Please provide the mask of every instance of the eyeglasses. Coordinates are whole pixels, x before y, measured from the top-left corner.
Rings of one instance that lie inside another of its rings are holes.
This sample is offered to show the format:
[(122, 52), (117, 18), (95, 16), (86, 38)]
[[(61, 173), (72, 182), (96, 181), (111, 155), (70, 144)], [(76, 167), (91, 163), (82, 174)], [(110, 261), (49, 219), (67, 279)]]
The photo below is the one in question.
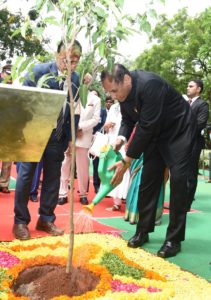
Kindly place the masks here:
[[(71, 65), (77, 65), (79, 61), (79, 59), (73, 59), (75, 60), (70, 60)], [(61, 58), (61, 60), (64, 64), (68, 64), (68, 60), (65, 58)]]

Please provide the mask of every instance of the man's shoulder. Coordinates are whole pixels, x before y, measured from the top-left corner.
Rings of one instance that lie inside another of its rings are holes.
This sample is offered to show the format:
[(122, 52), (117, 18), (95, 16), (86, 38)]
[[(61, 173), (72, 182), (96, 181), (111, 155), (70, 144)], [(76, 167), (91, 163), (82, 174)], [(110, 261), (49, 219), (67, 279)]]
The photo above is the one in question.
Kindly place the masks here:
[(95, 94), (91, 91), (89, 91), (88, 96), (88, 102), (90, 102), (101, 103), (101, 99)]
[(167, 83), (161, 76), (155, 73), (143, 70), (138, 70), (131, 72), (132, 77), (135, 77), (138, 81), (141, 86), (144, 86), (145, 84), (149, 85), (148, 84), (152, 83), (152, 84), (156, 82), (161, 83)]
[(197, 103), (202, 106), (207, 106), (208, 107), (209, 106), (207, 101), (203, 99), (200, 97), (199, 97), (195, 100), (196, 102)]
[(40, 63), (36, 65), (33, 67), (33, 71), (36, 73), (40, 73), (38, 72), (45, 74), (45, 73), (49, 73), (53, 72), (54, 73), (58, 71), (57, 67), (55, 62), (48, 62), (44, 63)]

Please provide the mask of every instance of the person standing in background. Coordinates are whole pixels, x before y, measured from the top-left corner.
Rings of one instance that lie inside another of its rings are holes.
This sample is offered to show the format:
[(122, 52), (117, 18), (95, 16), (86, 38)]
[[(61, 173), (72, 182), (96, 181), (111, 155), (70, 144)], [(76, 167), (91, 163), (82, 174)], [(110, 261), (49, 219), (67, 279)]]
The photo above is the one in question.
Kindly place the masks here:
[[(59, 194), (58, 205), (63, 205), (67, 203), (68, 201), (68, 188), (70, 179), (71, 159), (71, 154), (69, 150), (69, 149), (66, 150), (64, 154), (64, 159), (62, 163), (61, 170), (60, 185)], [(88, 86), (90, 86), (93, 80), (92, 76), (90, 73), (86, 73), (83, 79), (83, 84), (85, 84)], [(80, 101), (79, 101), (76, 108), (78, 112), (80, 112), (81, 115), (81, 105)], [(76, 168), (76, 163), (75, 166), (75, 172), (77, 171)], [(87, 184), (87, 188), (88, 190), (88, 186)], [(76, 176), (78, 175), (76, 174), (75, 174)]]
[(93, 91), (89, 91), (85, 108), (81, 107), (81, 113), (77, 132), (76, 145), (76, 169), (77, 173), (79, 196), (80, 198), (80, 202), (83, 206), (88, 204), (87, 194), (89, 182), (89, 162), (88, 151), (91, 145), (93, 137), (93, 129), (99, 122), (100, 118), (101, 100), (98, 96), (97, 92), (94, 89)]
[[(2, 162), (2, 164), (0, 176), (0, 192), (5, 193), (10, 193), (9, 187), (11, 170), (12, 164), (12, 162)], [(12, 84), (11, 73), (12, 64), (7, 64), (2, 68), (2, 72), (0, 78), (0, 83)]]
[(193, 79), (188, 83), (187, 90), (187, 94), (189, 105), (190, 103), (191, 110), (196, 117), (197, 125), (197, 134), (192, 151), (190, 162), (188, 177), (188, 211), (190, 210), (192, 203), (194, 199), (197, 186), (198, 176), (198, 169), (201, 150), (205, 147), (205, 140), (201, 130), (205, 129), (208, 120), (209, 114), (209, 107), (207, 102), (203, 100), (200, 96), (203, 91), (203, 84), (202, 80), (198, 79)]
[(111, 107), (114, 103), (114, 101), (111, 97), (110, 95), (106, 95), (105, 103), (106, 113), (107, 111), (107, 115)]

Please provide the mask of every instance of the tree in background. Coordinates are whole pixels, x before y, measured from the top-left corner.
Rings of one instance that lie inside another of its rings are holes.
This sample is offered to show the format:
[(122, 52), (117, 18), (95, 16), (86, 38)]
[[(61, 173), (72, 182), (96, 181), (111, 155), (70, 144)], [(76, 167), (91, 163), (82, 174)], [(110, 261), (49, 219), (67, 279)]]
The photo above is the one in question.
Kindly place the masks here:
[(181, 10), (170, 20), (164, 15), (160, 16), (158, 22), (150, 37), (150, 42), (154, 43), (151, 48), (146, 50), (136, 59), (134, 64), (135, 68), (142, 68), (159, 74), (167, 80), (179, 91), (185, 95), (188, 81), (193, 78), (201, 78), (205, 85), (203, 97), (209, 102), (211, 109), (211, 35), (210, 31), (211, 21), (211, 8), (208, 8), (198, 16), (194, 17), (188, 17), (186, 8)]
[[(24, 22), (25, 21), (21, 13), (14, 14), (10, 13), (7, 9), (2, 9), (0, 12), (0, 57), (1, 61), (12, 59), (16, 56), (21, 56), (25, 55), (30, 56), (35, 54), (36, 55), (44, 56), (48, 53), (44, 49), (44, 44), (48, 42), (48, 39), (41, 42), (33, 35), (32, 30), (28, 29), (24, 38), (22, 35), (20, 29)], [(19, 30), (13, 39), (14, 32), (18, 29)]]

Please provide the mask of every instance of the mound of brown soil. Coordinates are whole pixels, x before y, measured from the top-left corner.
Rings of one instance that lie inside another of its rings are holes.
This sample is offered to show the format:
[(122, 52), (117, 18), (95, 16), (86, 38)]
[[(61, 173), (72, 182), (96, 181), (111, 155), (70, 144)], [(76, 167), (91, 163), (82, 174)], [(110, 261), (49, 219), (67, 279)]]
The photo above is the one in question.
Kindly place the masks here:
[(30, 268), (26, 269), (22, 272), (19, 275), (12, 287), (13, 292), (17, 296), (25, 296), (32, 300), (48, 300), (56, 296), (64, 295), (71, 296), (78, 296), (90, 291), (94, 290), (100, 279), (93, 274), (93, 273), (88, 270), (81, 268), (72, 268), (71, 273), (66, 273), (64, 266), (56, 265), (45, 265), (43, 266), (37, 266)]

